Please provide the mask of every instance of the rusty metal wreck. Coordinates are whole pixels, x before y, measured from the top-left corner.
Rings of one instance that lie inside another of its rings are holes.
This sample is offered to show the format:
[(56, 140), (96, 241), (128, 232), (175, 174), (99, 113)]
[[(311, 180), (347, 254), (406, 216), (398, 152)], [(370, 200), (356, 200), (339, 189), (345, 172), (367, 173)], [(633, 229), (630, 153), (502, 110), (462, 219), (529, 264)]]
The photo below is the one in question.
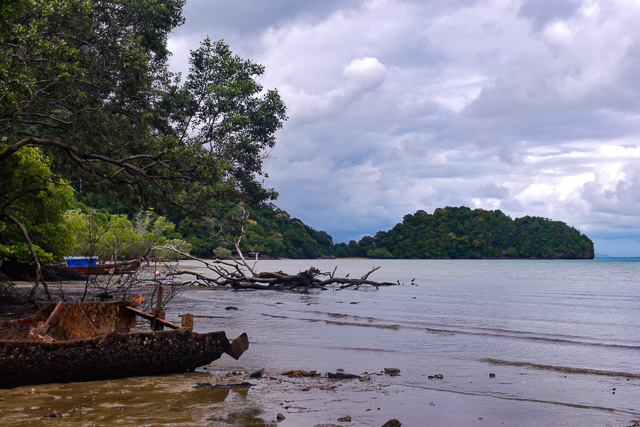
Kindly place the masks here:
[[(129, 301), (105, 303), (96, 302), (74, 303), (62, 302), (50, 304), (28, 318), (0, 322), (0, 388), (10, 388), (25, 385), (48, 383), (99, 380), (148, 375), (156, 375), (191, 371), (200, 366), (207, 365), (226, 353), (237, 360), (250, 345), (245, 332), (230, 343), (223, 331), (203, 333), (193, 333), (193, 316), (183, 315), (182, 326), (166, 321), (156, 308), (152, 315), (136, 308), (144, 299), (140, 295)], [(141, 332), (131, 332), (131, 328), (135, 327), (137, 315), (149, 319), (154, 330)], [(173, 330), (162, 330), (165, 326)]]

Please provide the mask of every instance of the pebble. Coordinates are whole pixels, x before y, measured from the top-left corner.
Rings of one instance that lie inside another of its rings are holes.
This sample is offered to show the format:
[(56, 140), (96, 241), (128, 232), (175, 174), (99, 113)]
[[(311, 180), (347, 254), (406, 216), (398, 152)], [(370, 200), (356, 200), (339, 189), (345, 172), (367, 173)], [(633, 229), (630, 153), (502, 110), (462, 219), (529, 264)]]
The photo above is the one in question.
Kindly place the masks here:
[(322, 374), (321, 373), (314, 370), (309, 371), (301, 370), (303, 369), (298, 369), (296, 370), (290, 370), (282, 372), (281, 371), (281, 375), (293, 376), (298, 377), (312, 377), (319, 376)]
[(351, 416), (345, 416), (338, 418), (337, 421), (342, 422), (351, 422)]
[(264, 368), (263, 368), (259, 370), (251, 373), (250, 376), (252, 378), (260, 378), (262, 377), (264, 372)]
[(283, 420), (287, 418), (281, 413), (278, 413), (276, 417), (276, 420), (279, 422), (283, 421)]
[(358, 375), (350, 374), (342, 372), (338, 372), (334, 373), (329, 372), (326, 374), (328, 378), (335, 379), (351, 379), (360, 378), (360, 376)]
[(399, 375), (401, 371), (397, 368), (384, 368), (384, 370), (385, 374), (392, 375), (392, 376), (397, 375)]
[(197, 383), (194, 387), (196, 389), (212, 389), (213, 387), (214, 386), (210, 383), (200, 382), (201, 383)]

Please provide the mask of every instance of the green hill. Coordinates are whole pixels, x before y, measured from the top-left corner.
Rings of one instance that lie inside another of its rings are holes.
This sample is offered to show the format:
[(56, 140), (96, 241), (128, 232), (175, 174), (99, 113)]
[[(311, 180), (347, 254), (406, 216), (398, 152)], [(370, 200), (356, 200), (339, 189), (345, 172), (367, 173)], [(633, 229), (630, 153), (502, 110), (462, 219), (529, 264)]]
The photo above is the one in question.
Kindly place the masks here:
[(359, 254), (377, 258), (529, 258), (554, 259), (590, 259), (594, 257), (594, 246), (590, 239), (565, 223), (544, 218), (527, 216), (513, 220), (499, 210), (493, 211), (463, 207), (447, 207), (442, 209), (437, 209), (431, 215), (421, 210), (412, 215), (406, 215), (401, 222), (387, 232), (380, 231), (374, 237), (366, 236), (358, 242)]
[[(331, 237), (325, 231), (318, 231), (304, 224), (300, 219), (293, 217), (287, 212), (270, 203), (261, 206), (249, 208), (249, 223), (246, 229), (246, 236), (242, 239), (240, 247), (245, 254), (255, 251), (260, 253), (262, 257), (309, 258), (317, 258), (334, 255), (334, 245)], [(211, 257), (214, 249), (220, 247), (226, 247), (222, 241), (221, 237), (211, 230), (201, 226), (195, 225), (186, 220), (181, 221), (175, 217), (171, 220), (179, 223), (177, 230), (188, 243), (192, 244), (192, 251), (194, 255), (205, 257)], [(225, 220), (236, 208), (234, 204), (220, 202), (215, 205), (213, 217), (219, 219), (222, 224)]]

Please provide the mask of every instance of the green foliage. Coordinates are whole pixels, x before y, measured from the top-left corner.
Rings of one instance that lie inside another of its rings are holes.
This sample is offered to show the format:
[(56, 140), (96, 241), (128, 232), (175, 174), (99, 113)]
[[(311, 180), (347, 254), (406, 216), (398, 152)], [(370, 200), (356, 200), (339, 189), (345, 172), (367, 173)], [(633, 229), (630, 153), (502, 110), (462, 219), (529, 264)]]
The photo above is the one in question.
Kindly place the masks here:
[(87, 209), (83, 210), (79, 208), (65, 212), (65, 217), (67, 228), (66, 233), (69, 235), (71, 242), (68, 255), (73, 256), (96, 256), (98, 253), (98, 245), (104, 237), (106, 230), (105, 226), (109, 221), (107, 214), (93, 212)]
[(384, 259), (393, 258), (393, 255), (385, 248), (377, 248), (367, 251), (367, 255), (369, 258)]
[[(176, 260), (185, 259), (186, 257), (175, 251), (170, 249), (152, 249), (150, 254), (154, 257), (166, 259)], [(166, 246), (172, 247), (183, 253), (189, 254), (191, 252), (192, 248), (190, 244), (181, 239), (174, 238), (168, 240), (163, 244)]]
[(214, 258), (221, 259), (228, 259), (232, 257), (232, 251), (229, 249), (222, 247), (218, 247), (213, 250), (213, 254)]
[[(65, 216), (67, 227), (65, 231), (71, 238), (71, 254), (75, 256), (97, 256), (100, 260), (119, 259), (138, 259), (148, 255), (152, 247), (157, 246), (170, 245), (186, 253), (191, 252), (191, 245), (181, 239), (179, 234), (174, 233), (175, 225), (163, 217), (147, 212), (137, 214), (131, 222), (127, 216), (118, 214), (99, 213), (77, 209), (68, 211)], [(168, 250), (154, 250), (152, 256), (174, 259), (182, 258), (176, 252)]]
[[(230, 258), (232, 248), (223, 243), (223, 237), (229, 238), (232, 229), (238, 230), (244, 226), (246, 233), (239, 246), (244, 253), (259, 252), (261, 257), (306, 258), (337, 257), (408, 258), (593, 258), (593, 243), (587, 236), (561, 222), (529, 216), (513, 220), (500, 211), (451, 207), (436, 210), (431, 215), (421, 210), (405, 216), (402, 222), (388, 231), (380, 231), (374, 236), (365, 236), (358, 242), (333, 244), (332, 239), (326, 232), (315, 230), (271, 203), (247, 208), (248, 218), (244, 216), (243, 207), (232, 203), (220, 202), (211, 205), (211, 215), (222, 227), (187, 220), (178, 216), (168, 219), (149, 213), (138, 215), (132, 224), (122, 215), (102, 215), (98, 223), (112, 222), (111, 231), (105, 234), (113, 242), (117, 238), (121, 245), (120, 256), (135, 257), (143, 251), (141, 242), (165, 243), (165, 239), (176, 239), (184, 241), (196, 256), (205, 257)], [(102, 249), (103, 256), (112, 256), (114, 247), (112, 242), (108, 249)], [(160, 257), (174, 257), (162, 251)], [(178, 224), (174, 229), (173, 222)]]
[[(62, 256), (68, 248), (70, 242), (64, 230), (65, 226), (64, 213), (72, 205), (73, 195), (72, 188), (51, 171), (49, 159), (37, 147), (26, 147), (5, 162), (5, 167), (0, 168), (0, 240), (0, 259), (29, 263), (33, 261), (22, 231), (12, 218), (20, 222), (28, 232), (38, 257), (43, 260), (50, 260)], [(7, 143), (3, 141), (0, 145), (0, 150), (6, 147)]]
[(189, 73), (183, 86), (173, 86), (165, 98), (163, 106), (170, 114), (170, 119), (175, 125), (174, 134), (189, 147), (205, 147), (197, 159), (207, 166), (217, 186), (198, 189), (209, 194), (214, 190), (227, 194), (237, 188), (243, 188), (248, 199), (258, 201), (274, 198), (276, 194), (273, 190), (264, 190), (256, 179), (261, 174), (264, 151), (272, 148), (275, 144), (275, 132), (282, 127), (282, 122), (286, 120), (285, 107), (276, 90), (264, 90), (257, 80), (264, 72), (264, 67), (233, 54), (229, 46), (222, 41), (213, 42), (207, 37), (196, 50), (191, 52)]
[[(265, 204), (248, 208), (248, 218), (246, 226), (246, 234), (241, 242), (240, 247), (243, 253), (258, 252), (263, 256), (294, 258), (315, 258), (333, 255), (332, 248), (333, 244), (331, 236), (323, 231), (317, 231), (306, 225), (299, 219), (293, 218), (286, 212), (271, 204)], [(211, 206), (211, 217), (223, 226), (223, 230), (208, 227), (201, 223), (196, 223), (185, 221), (180, 222), (177, 228), (186, 241), (192, 244), (194, 254), (203, 257), (211, 257), (213, 252), (219, 248), (234, 249), (224, 245), (222, 237), (227, 236), (231, 227), (239, 228), (239, 219), (238, 206), (232, 203), (220, 202)]]
[(421, 209), (412, 215), (406, 215), (402, 222), (386, 232), (378, 232), (375, 237), (365, 236), (352, 249), (355, 255), (363, 255), (381, 257), (387, 252), (394, 258), (594, 258), (593, 242), (574, 228), (560, 222), (538, 217), (526, 217), (513, 220), (500, 211), (472, 210), (466, 207), (447, 207), (443, 209), (436, 209), (431, 216)]

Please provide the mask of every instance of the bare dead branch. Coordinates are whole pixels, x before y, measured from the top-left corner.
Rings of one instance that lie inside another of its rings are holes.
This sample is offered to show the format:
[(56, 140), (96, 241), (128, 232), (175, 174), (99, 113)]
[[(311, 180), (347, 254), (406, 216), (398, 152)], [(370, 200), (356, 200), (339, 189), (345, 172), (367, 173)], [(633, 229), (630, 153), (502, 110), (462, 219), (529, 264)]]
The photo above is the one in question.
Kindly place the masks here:
[(360, 279), (355, 279), (335, 277), (336, 268), (331, 272), (323, 272), (313, 267), (295, 274), (290, 274), (282, 272), (257, 272), (253, 269), (242, 270), (239, 266), (246, 267), (246, 263), (238, 260), (234, 263), (226, 260), (205, 260), (180, 251), (170, 246), (163, 246), (156, 249), (167, 249), (172, 250), (189, 259), (198, 262), (212, 274), (207, 275), (191, 270), (184, 270), (177, 267), (166, 275), (172, 277), (187, 276), (192, 279), (182, 284), (215, 287), (227, 287), (238, 290), (246, 289), (267, 290), (293, 290), (326, 289), (332, 285), (340, 285), (340, 289), (351, 288), (357, 289), (364, 284), (375, 287), (400, 285), (400, 282), (377, 282), (369, 279), (369, 275), (380, 268), (375, 266)]

